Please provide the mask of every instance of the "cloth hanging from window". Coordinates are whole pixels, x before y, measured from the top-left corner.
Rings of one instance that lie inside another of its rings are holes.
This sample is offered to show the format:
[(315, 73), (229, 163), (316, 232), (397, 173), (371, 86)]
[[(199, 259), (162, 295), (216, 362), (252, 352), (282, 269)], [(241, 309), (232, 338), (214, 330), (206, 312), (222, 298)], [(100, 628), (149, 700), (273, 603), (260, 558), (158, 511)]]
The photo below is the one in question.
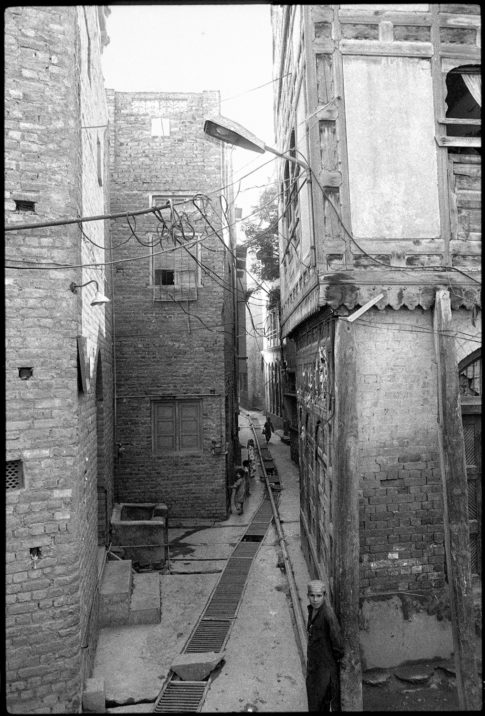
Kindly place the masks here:
[(462, 74), (463, 80), (467, 88), (476, 102), (481, 107), (481, 74)]

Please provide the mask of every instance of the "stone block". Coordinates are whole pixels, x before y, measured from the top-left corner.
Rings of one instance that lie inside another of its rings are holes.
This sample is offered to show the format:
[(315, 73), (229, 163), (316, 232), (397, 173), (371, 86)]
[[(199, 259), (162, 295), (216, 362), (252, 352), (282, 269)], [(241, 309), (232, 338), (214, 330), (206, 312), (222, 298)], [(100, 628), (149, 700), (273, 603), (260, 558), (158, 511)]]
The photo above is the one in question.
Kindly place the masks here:
[(218, 665), (224, 658), (225, 652), (215, 653), (217, 652), (203, 652), (205, 653), (182, 654), (172, 663), (171, 668), (183, 681), (200, 681), (205, 679)]
[(129, 620), (129, 624), (133, 625), (138, 624), (155, 624), (160, 623), (161, 615), (160, 578), (158, 571), (147, 573), (135, 574), (133, 580), (133, 590), (131, 598)]
[(432, 665), (419, 663), (418, 664), (402, 665), (395, 672), (396, 677), (402, 681), (405, 681), (412, 684), (423, 684), (428, 682), (433, 674), (434, 669)]
[(84, 713), (105, 713), (106, 709), (105, 698), (105, 683), (103, 678), (90, 678), (86, 680), (82, 698), (82, 707)]
[(129, 614), (132, 589), (132, 562), (129, 560), (115, 561), (106, 563), (102, 579), (100, 591), (99, 622), (101, 627), (113, 625), (129, 624)]

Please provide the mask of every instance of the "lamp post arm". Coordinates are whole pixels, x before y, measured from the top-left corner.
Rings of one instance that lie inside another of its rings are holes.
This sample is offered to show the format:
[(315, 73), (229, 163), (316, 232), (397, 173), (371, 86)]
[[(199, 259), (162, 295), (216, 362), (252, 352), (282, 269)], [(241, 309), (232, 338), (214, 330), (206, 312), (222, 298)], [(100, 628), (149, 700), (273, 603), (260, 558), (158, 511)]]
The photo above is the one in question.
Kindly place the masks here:
[(308, 171), (310, 168), (306, 163), (292, 156), (288, 156), (265, 144), (264, 146), (264, 150), (274, 154), (282, 158), (298, 165)]

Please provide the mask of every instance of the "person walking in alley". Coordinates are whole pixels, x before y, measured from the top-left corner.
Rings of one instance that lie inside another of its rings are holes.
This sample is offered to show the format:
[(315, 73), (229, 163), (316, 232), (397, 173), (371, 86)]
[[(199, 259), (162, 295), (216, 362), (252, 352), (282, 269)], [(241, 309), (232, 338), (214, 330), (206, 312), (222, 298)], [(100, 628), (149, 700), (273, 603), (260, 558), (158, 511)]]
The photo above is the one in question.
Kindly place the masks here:
[(254, 439), (249, 439), (247, 445), (247, 449), (249, 465), (249, 472), (250, 478), (254, 478), (256, 475), (255, 449)]
[(249, 460), (243, 460), (243, 466), (245, 478), (246, 488), (246, 496), (249, 497), (251, 493), (250, 492), (250, 467)]
[(306, 687), (308, 703), (308, 710), (312, 712), (338, 710), (338, 670), (337, 663), (344, 656), (343, 643), (339, 626), (326, 601), (326, 592), (323, 582), (319, 580), (313, 580), (308, 583), (308, 597), (309, 601), (307, 630), (308, 634)]
[(274, 427), (271, 420), (269, 416), (268, 415), (266, 421), (264, 424), (262, 433), (263, 433), (266, 439), (266, 443), (270, 443), (269, 442), (271, 438), (271, 434), (274, 433)]
[(235, 479), (231, 487), (231, 511), (239, 515), (243, 513), (244, 501), (246, 494), (246, 483), (245, 472), (243, 468), (239, 466), (235, 471)]

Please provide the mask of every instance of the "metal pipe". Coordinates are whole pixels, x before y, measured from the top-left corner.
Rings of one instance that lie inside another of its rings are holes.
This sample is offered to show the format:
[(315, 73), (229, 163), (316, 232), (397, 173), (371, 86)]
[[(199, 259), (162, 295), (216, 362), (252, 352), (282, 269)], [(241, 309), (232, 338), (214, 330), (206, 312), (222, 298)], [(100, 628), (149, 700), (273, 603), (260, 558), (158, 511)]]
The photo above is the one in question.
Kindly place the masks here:
[(271, 505), (279, 542), (282, 551), (289, 588), (292, 607), (295, 619), (299, 650), (301, 659), (304, 666), (306, 665), (306, 656), (307, 640), (305, 620), (302, 611), (291, 564), (285, 542), (285, 536), (280, 522), (278, 509), (275, 503), (266, 469), (265, 469), (258, 438), (249, 414), (248, 415), (249, 423), (254, 435), (262, 469)]
[(151, 213), (154, 213), (158, 210), (167, 208), (171, 205), (167, 202), (165, 205), (142, 210), (112, 214), (108, 214), (85, 217), (80, 217), (73, 219), (68, 219), (46, 222), (13, 225), (4, 227), (4, 232), (32, 229), (55, 226), (61, 226), (71, 224), (78, 224), (84, 222), (95, 221), (119, 218), (123, 218)]

